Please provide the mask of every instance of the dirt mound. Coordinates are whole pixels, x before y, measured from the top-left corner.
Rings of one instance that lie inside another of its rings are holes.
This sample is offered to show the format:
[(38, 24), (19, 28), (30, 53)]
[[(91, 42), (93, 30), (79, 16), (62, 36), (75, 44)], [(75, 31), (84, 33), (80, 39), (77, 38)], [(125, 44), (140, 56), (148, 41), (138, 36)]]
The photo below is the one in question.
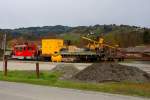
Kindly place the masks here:
[(74, 65), (70, 64), (58, 64), (60, 65), (55, 65), (57, 66), (50, 71), (54, 72), (58, 72), (62, 73), (62, 77), (61, 75), (60, 79), (69, 79), (73, 76), (79, 72), (79, 68), (78, 70)]
[(150, 82), (150, 74), (148, 74), (145, 72), (137, 68), (128, 66), (120, 65), (116, 63), (95, 63), (78, 73), (74, 76), (71, 78), (74, 80), (76, 80), (90, 82), (109, 82), (107, 81), (114, 82), (129, 81), (132, 82)]

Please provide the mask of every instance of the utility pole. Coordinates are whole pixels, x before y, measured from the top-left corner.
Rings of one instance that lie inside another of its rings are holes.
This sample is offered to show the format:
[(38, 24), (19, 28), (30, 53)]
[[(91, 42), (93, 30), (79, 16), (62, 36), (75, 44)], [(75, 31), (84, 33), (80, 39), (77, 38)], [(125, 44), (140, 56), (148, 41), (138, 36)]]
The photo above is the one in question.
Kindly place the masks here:
[(6, 32), (3, 36), (3, 51), (5, 57), (6, 45)]

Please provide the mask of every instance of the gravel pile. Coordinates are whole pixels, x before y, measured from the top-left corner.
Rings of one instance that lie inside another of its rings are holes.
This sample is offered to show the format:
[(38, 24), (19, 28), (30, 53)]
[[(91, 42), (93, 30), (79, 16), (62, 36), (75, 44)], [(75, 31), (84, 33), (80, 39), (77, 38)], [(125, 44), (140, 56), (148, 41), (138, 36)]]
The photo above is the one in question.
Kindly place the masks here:
[(117, 64), (118, 63), (95, 63), (81, 71), (72, 77), (73, 80), (75, 80), (89, 82), (98, 82), (96, 83), (105, 82), (119, 82), (123, 81), (138, 82), (150, 82), (150, 74), (147, 73), (135, 67), (126, 66)]
[(61, 75), (60, 79), (69, 79), (80, 71), (80, 70), (76, 68), (73, 64), (58, 64), (60, 65), (55, 65), (57, 66), (50, 71), (54, 72), (58, 72), (62, 73), (62, 77)]

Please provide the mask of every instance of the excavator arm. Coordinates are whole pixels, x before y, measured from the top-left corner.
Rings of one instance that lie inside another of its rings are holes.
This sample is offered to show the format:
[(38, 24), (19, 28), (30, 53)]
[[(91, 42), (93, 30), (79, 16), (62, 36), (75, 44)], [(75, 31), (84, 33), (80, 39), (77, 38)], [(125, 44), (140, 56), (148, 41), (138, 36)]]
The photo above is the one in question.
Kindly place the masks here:
[(81, 37), (81, 38), (89, 41), (94, 43), (101, 44), (107, 47), (114, 49), (116, 49), (116, 47), (114, 46), (109, 45), (104, 43), (100, 43), (96, 41), (86, 37)]

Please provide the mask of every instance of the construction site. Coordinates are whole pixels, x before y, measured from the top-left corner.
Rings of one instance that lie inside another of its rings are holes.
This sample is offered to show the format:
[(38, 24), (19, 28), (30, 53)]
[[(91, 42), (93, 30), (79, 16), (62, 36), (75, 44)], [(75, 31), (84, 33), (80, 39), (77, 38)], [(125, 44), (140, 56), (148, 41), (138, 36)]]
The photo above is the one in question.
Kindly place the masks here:
[(73, 44), (71, 40), (65, 40), (61, 38), (42, 38), (39, 43), (27, 41), (20, 42), (16, 42), (8, 49), (6, 38), (8, 37), (4, 33), (3, 40), (3, 54), (2, 61), (0, 61), (0, 80), (6, 81), (21, 82), (34, 84), (51, 86), (64, 88), (70, 88), (84, 90), (96, 91), (112, 93), (120, 93), (126, 95), (133, 95), (137, 96), (150, 97), (150, 65), (150, 48), (145, 46), (137, 46), (133, 48), (132, 47), (124, 48), (121, 47), (117, 44), (107, 43), (103, 37), (104, 36), (99, 36), (95, 38), (91, 38), (89, 35), (85, 36), (80, 35), (80, 41), (82, 45), (77, 45)]
[[(41, 45), (37, 45), (33, 43), (24, 43), (22, 44), (16, 43), (12, 46), (12, 50), (8, 53), (6, 50), (5, 60), (7, 59), (9, 64), (9, 61), (22, 62), (24, 61), (28, 63), (41, 62), (43, 62), (56, 63), (55, 68), (51, 67), (51, 63), (46, 65), (52, 68), (49, 68), (47, 66), (45, 70), (49, 70), (57, 72), (63, 73), (61, 79), (68, 80), (76, 81), (91, 82), (101, 83), (104, 82), (126, 82), (124, 81), (133, 82), (150, 82), (150, 68), (146, 67), (148, 68), (145, 70), (139, 68), (134, 66), (129, 66), (118, 64), (120, 63), (136, 61), (148, 61), (149, 63), (150, 57), (149, 55), (145, 53), (146, 57), (140, 56), (133, 56), (136, 54), (128, 54), (132, 52), (127, 52), (127, 50), (119, 47), (119, 45), (111, 45), (105, 42), (105, 41), (102, 36), (97, 37), (95, 40), (85, 36), (81, 36), (81, 40), (82, 39), (87, 42), (86, 43), (84, 47), (78, 47), (72, 44), (71, 41), (65, 41), (62, 39), (52, 38), (46, 39), (42, 39), (41, 41)], [(85, 67), (74, 65), (77, 63), (81, 63), (81, 65), (85, 63), (89, 63), (89, 65), (83, 66)], [(40, 69), (44, 68), (44, 66), (40, 65)], [(27, 66), (25, 65), (18, 65), (21, 66)], [(28, 67), (24, 69), (28, 70)], [(15, 68), (16, 70), (19, 68)], [(79, 67), (80, 69), (77, 68)]]
[[(150, 96), (150, 46), (146, 39), (146, 43), (142, 42), (145, 38), (142, 39), (140, 33), (136, 33), (134, 27), (131, 33), (127, 33), (123, 36), (120, 35), (125, 34), (121, 32), (117, 34), (117, 32), (113, 34), (109, 33), (98, 33), (90, 32), (91, 27), (84, 29), (84, 27), (79, 27), (79, 29), (77, 28), (75, 32), (81, 31), (78, 33), (74, 33), (74, 29), (73, 27), (71, 33), (62, 33), (54, 37), (50, 35), (46, 36), (45, 32), (44, 37), (40, 36), (32, 40), (31, 38), (28, 39), (20, 38), (25, 35), (25, 34), (18, 37), (14, 39), (7, 33), (3, 33), (2, 36), (0, 48), (0, 55), (1, 59), (0, 64), (0, 80), (3, 81), (20, 82), (34, 84), (39, 85), (43, 85), (63, 88), (67, 88), (83, 90), (104, 92), (127, 95), (131, 95), (144, 97), (149, 98)], [(150, 32), (150, 31), (144, 31), (146, 30), (141, 28), (139, 32), (142, 32), (144, 38), (144, 34)], [(82, 32), (81, 30), (88, 30), (89, 33), (85, 33), (81, 34)], [(93, 30), (97, 30), (96, 26), (93, 26)], [(64, 38), (69, 36), (68, 35), (72, 35), (74, 37)], [(134, 40), (134, 35), (138, 37)], [(114, 25), (110, 25), (109, 27), (114, 27)], [(119, 29), (122, 29), (122, 26), (119, 26)], [(128, 37), (131, 40), (128, 43)], [(56, 27), (64, 27), (62, 26), (53, 26)], [(108, 29), (104, 27), (102, 28), (108, 30)], [(125, 25), (125, 30), (123, 31), (127, 30)], [(66, 95), (65, 93), (62, 95)], [(97, 27), (99, 28), (102, 26)]]
[(150, 100), (150, 0), (0, 0), (0, 68), (0, 100)]

